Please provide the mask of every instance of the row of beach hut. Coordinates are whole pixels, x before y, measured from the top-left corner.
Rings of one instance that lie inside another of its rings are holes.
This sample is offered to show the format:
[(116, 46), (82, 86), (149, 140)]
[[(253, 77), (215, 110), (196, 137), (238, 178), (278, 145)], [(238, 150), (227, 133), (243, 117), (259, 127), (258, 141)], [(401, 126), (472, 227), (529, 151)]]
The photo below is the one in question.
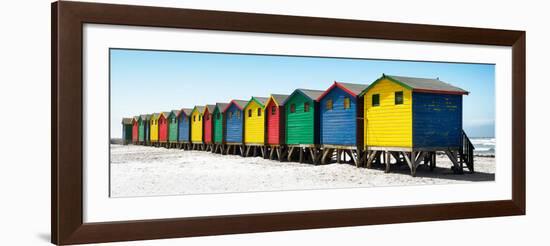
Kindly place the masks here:
[(407, 164), (414, 176), (418, 165), (425, 164), (432, 169), (436, 166), (436, 152), (444, 152), (453, 163), (453, 170), (458, 173), (462, 172), (464, 164), (473, 172), (473, 146), (462, 129), (462, 95), (468, 95), (467, 91), (439, 80), (388, 75), (384, 75), (369, 85), (335, 82), (326, 90), (295, 89), (290, 95), (273, 94), (268, 97), (252, 97), (248, 100), (240, 100), (150, 114), (145, 114), (122, 120), (124, 143), (209, 151), (222, 154), (237, 154), (244, 157), (256, 156), (283, 161), (296, 161), (317, 164), (349, 162), (359, 166), (371, 167), (375, 164), (385, 165), (385, 171), (390, 172), (390, 164)]

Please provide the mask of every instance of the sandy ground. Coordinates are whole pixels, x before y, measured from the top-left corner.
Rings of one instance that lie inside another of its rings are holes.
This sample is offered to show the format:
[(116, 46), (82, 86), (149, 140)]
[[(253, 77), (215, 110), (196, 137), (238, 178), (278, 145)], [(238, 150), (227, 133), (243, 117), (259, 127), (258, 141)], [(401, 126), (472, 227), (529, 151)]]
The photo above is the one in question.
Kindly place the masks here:
[(427, 167), (421, 166), (417, 169), (417, 177), (412, 177), (407, 165), (392, 165), (391, 173), (384, 173), (382, 167), (376, 167), (372, 169), (358, 168), (349, 164), (332, 164), (315, 166), (310, 164), (302, 164), (294, 162), (282, 162), (266, 160), (259, 157), (243, 158), (239, 156), (213, 154), (209, 152), (194, 151), (127, 145), (111, 145), (111, 197), (145, 196), (192, 194), (287, 190), (387, 186), (441, 184), (460, 183), (482, 181), (494, 181), (495, 167), (495, 159), (490, 157), (476, 157), (475, 162), (476, 174), (454, 175), (450, 169), (451, 163), (446, 156), (439, 156), (437, 161), (438, 167), (431, 173)]

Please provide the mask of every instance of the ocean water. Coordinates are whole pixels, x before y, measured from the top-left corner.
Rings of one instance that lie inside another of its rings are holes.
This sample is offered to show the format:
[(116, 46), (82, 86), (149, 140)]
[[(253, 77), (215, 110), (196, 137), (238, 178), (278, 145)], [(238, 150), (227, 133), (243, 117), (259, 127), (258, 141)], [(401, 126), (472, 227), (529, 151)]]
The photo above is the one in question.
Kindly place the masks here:
[(496, 142), (495, 138), (470, 138), (471, 141), (475, 148), (474, 153), (475, 155), (486, 156), (494, 156), (495, 154), (495, 146)]

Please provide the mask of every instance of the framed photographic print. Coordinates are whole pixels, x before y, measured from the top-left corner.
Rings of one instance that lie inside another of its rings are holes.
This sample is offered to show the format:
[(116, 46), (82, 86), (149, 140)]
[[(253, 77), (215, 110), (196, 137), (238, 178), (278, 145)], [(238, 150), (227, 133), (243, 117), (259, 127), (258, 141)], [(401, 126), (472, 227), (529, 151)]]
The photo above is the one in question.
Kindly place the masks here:
[(525, 215), (525, 32), (519, 31), (350, 20), (60, 1), (52, 4), (52, 243), (69, 244), (258, 232), (516, 215)]

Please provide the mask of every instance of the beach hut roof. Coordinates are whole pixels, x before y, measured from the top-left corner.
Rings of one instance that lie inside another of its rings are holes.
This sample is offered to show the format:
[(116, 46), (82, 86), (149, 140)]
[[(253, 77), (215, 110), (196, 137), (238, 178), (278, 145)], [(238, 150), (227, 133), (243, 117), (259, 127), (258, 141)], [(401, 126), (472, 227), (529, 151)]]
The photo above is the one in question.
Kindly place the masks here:
[(145, 117), (146, 120), (150, 120), (152, 116), (151, 114), (146, 114)]
[(299, 88), (300, 89), (296, 89), (291, 95), (287, 97), (283, 103), (283, 105), (286, 104), (286, 103), (294, 94), (299, 93), (311, 99), (311, 100), (318, 101), (318, 98), (325, 92), (320, 90), (303, 89)]
[[(212, 113), (214, 110), (215, 109), (215, 105), (211, 105), (207, 104), (205, 107), (205, 109), (208, 109), (208, 112)], [(204, 111), (203, 112), (204, 114)]]
[(242, 109), (247, 105), (248, 101), (244, 100), (232, 100), (223, 110), (224, 113), (232, 104), (235, 104), (240, 110), (244, 110)]
[(215, 107), (219, 108), (217, 109), (221, 111), (222, 111), (226, 108), (229, 103), (216, 103)]
[(279, 94), (271, 94), (271, 97), (275, 100), (277, 104), (282, 105), (284, 105), (284, 101), (289, 97), (289, 95)]
[(122, 124), (128, 125), (133, 124), (133, 118), (123, 118), (122, 120)]
[(160, 113), (159, 116), (159, 118), (161, 114), (162, 115), (166, 118), (168, 118), (171, 113), (171, 111), (166, 112), (168, 111), (164, 111)]
[(317, 100), (319, 101), (330, 92), (333, 88), (337, 87), (341, 89), (355, 97), (356, 96), (360, 95), (362, 91), (366, 89), (369, 86), (366, 84), (346, 83), (334, 81), (333, 85), (326, 90), (324, 92)]
[(204, 112), (205, 108), (205, 106), (195, 106), (192, 111), (192, 112), (196, 110), (197, 111), (201, 114)]
[(271, 94), (268, 100), (267, 99), (266, 105), (269, 104), (270, 101), (273, 100), (277, 106), (283, 106), (284, 104), (284, 103), (289, 96), (290, 95), (276, 94)]
[(179, 118), (179, 114), (183, 112), (186, 116), (189, 116), (191, 114), (192, 110), (193, 109), (187, 108), (181, 108), (183, 109), (179, 110), (177, 115)]
[(383, 74), (383, 76), (377, 80), (364, 90), (362, 93), (363, 94), (380, 81), (385, 78), (390, 80), (406, 88), (416, 92), (447, 94), (468, 95), (469, 92), (460, 88), (439, 80), (439, 78), (431, 79), (433, 78), (423, 78), (409, 77), (390, 75)]
[(169, 118), (171, 114), (172, 116), (173, 114), (176, 118), (177, 117), (179, 113), (179, 110), (172, 110), (169, 112), (165, 112), (166, 114), (166, 118)]
[(265, 105), (269, 98), (265, 97), (255, 97), (253, 96), (247, 103), (245, 106), (245, 108), (253, 101), (255, 101), (257, 103), (263, 108), (265, 107)]

